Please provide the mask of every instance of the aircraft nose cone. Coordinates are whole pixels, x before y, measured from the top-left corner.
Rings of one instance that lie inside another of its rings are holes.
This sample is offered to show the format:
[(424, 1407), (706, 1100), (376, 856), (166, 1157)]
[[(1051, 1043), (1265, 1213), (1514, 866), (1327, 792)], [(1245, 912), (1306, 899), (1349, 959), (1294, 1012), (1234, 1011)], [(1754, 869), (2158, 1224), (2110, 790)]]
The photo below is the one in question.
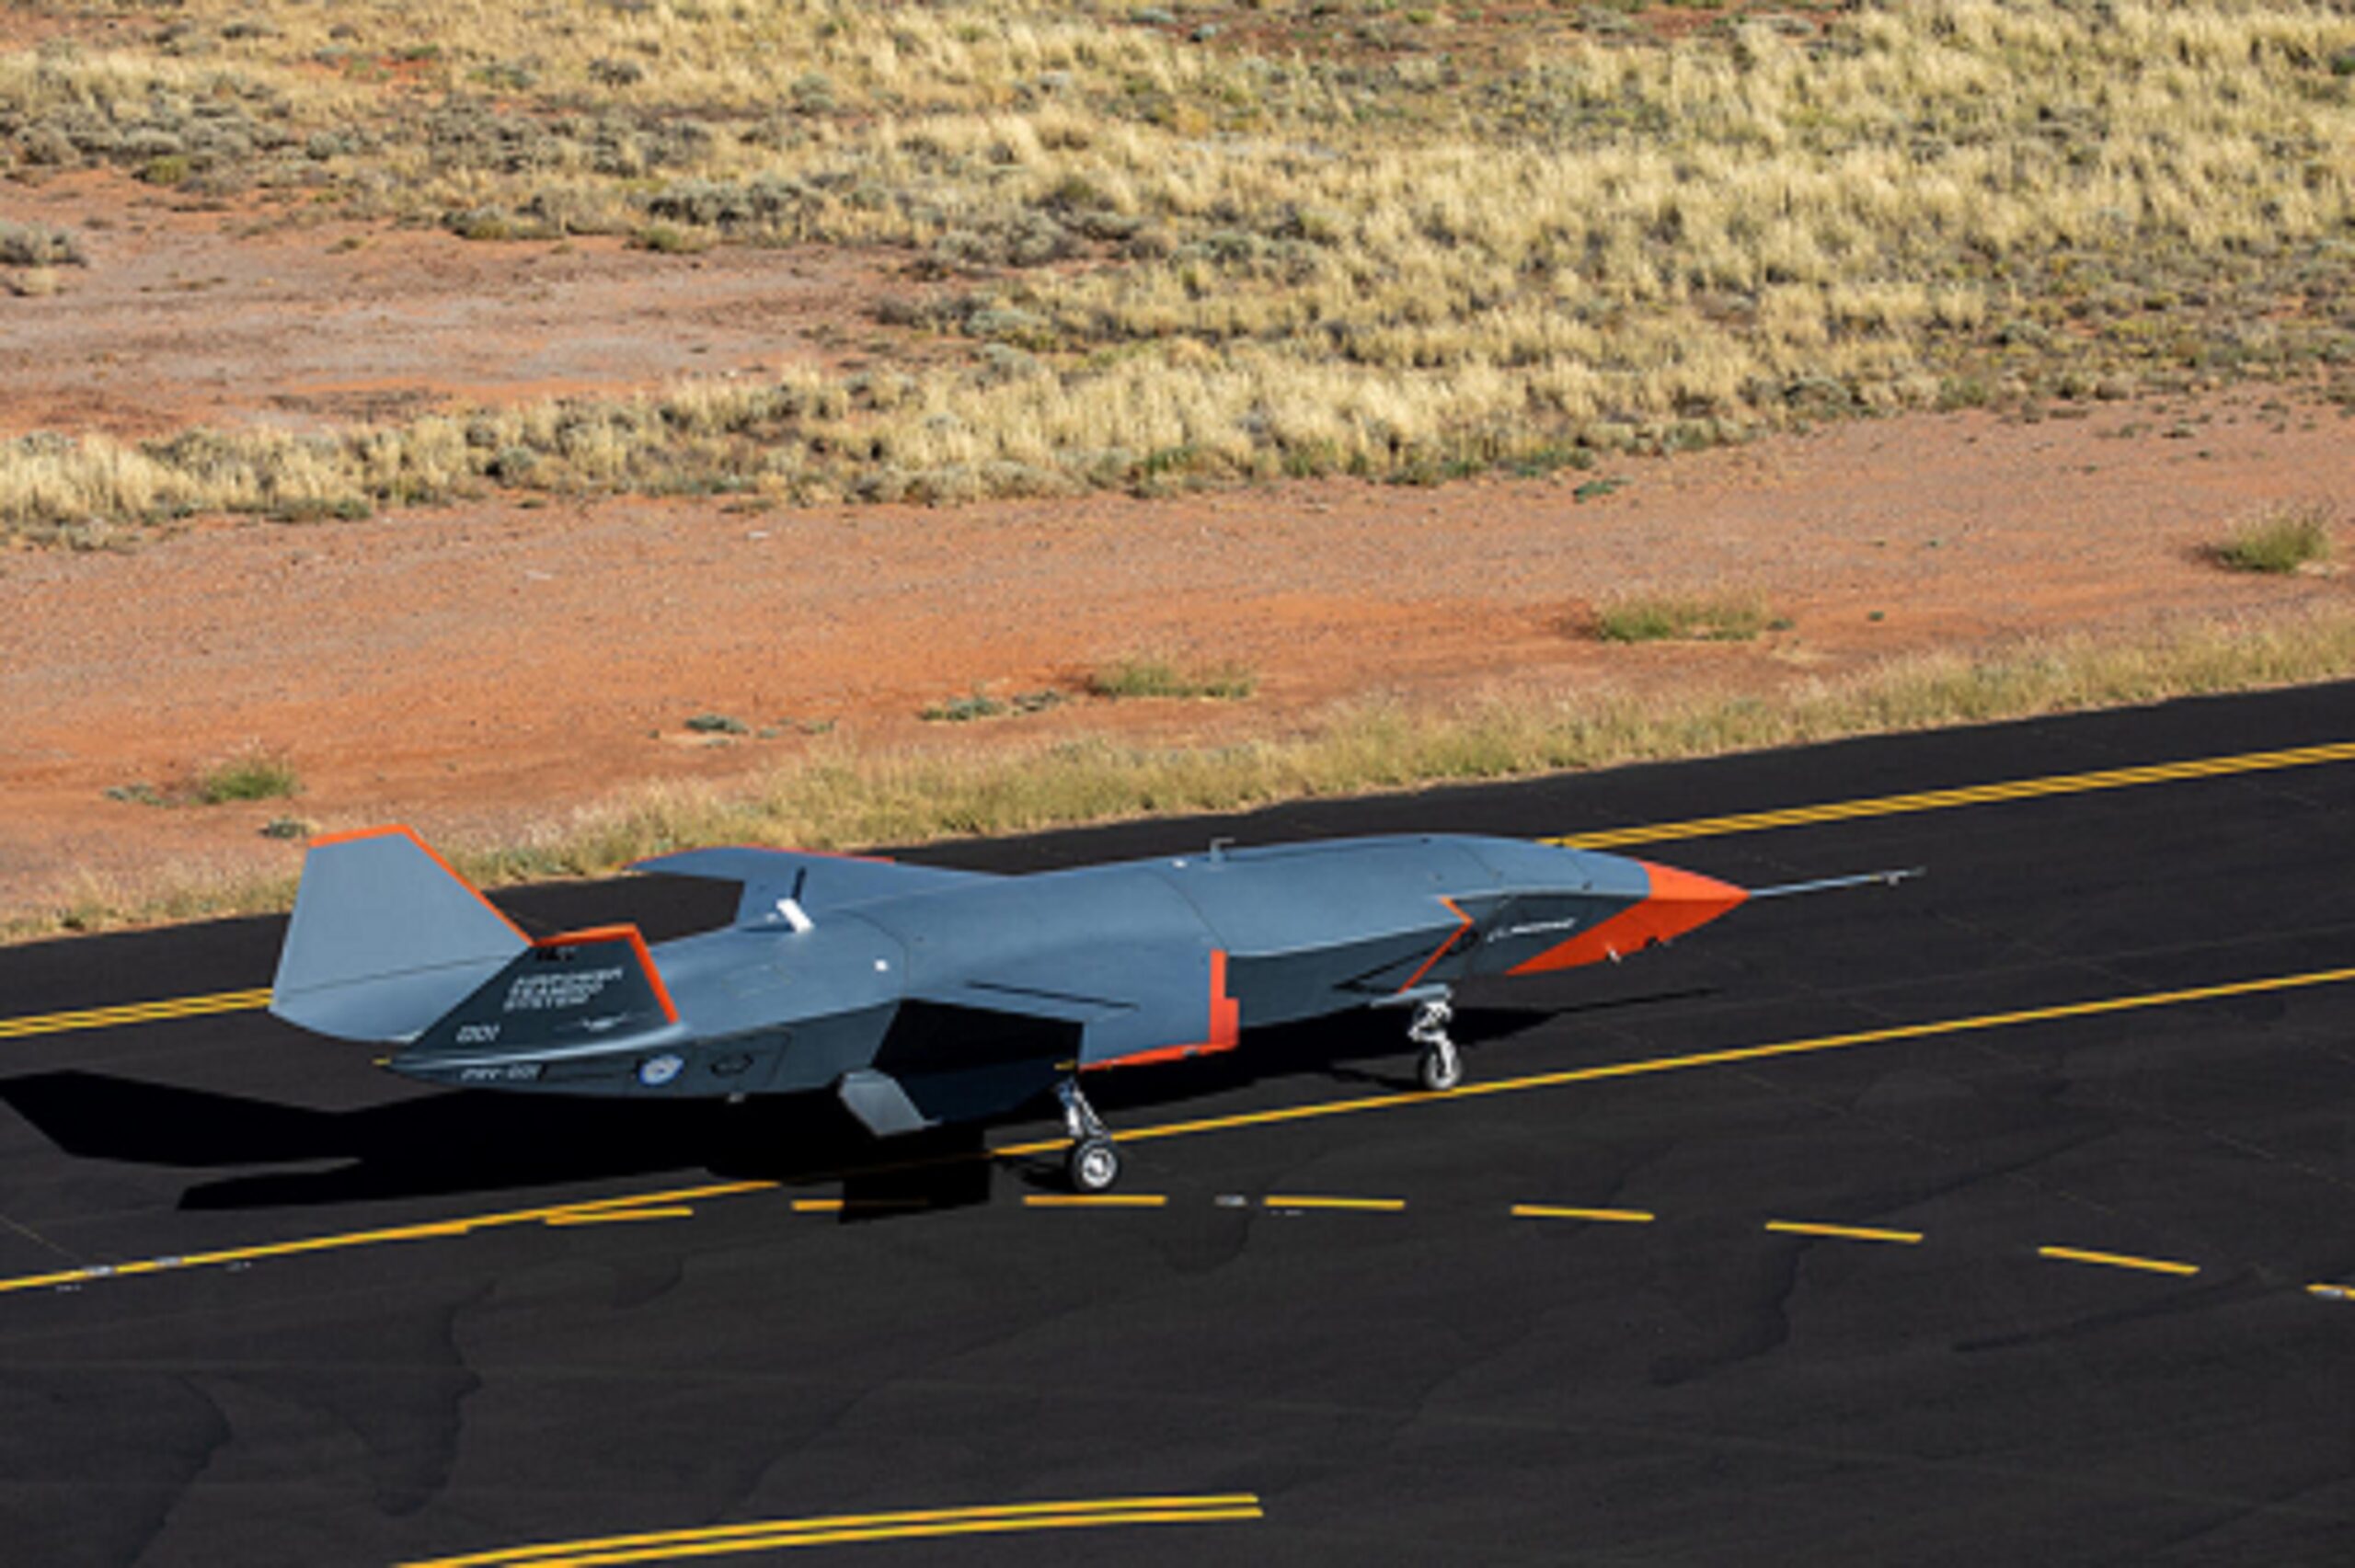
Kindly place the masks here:
[(1750, 895), (1743, 888), (1707, 876), (1660, 864), (1638, 861), (1649, 878), (1650, 893), (1639, 909), (1643, 917), (1644, 935), (1650, 941), (1667, 941), (1714, 920), (1745, 901)]
[(1639, 867), (1647, 879), (1648, 891), (1636, 898), (1631, 886), (1612, 896), (1630, 899), (1614, 913), (1506, 971), (1514, 975), (1535, 974), (1632, 956), (1656, 944), (1668, 942), (1719, 916), (1746, 900), (1750, 894), (1739, 887), (1680, 869), (1641, 861), (1616, 863)]

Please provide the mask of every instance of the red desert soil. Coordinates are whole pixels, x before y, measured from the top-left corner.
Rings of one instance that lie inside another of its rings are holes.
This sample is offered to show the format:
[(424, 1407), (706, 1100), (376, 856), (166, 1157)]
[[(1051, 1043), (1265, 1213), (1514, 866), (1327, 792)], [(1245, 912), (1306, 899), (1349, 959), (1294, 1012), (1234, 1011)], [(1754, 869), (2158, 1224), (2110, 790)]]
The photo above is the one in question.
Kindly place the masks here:
[[(300, 847), (258, 836), (271, 818), (295, 813), (327, 830), (396, 818), (445, 837), (512, 830), (655, 780), (732, 780), (820, 745), (998, 746), (1086, 732), (1178, 739), (1280, 732), (1370, 690), (1435, 703), (1489, 691), (1792, 683), (1918, 648), (1985, 647), (2028, 633), (2141, 629), (2170, 616), (2293, 606), (2344, 596), (2344, 578), (2237, 578), (2203, 563), (2197, 547), (2272, 502), (2344, 501), (2355, 486), (2355, 444), (2339, 415), (2243, 392), (2023, 424), (1980, 414), (1904, 416), (1670, 459), (1607, 462), (1616, 493), (1577, 502), (1578, 475), (1411, 489), (1333, 481), (1187, 496), (744, 512), (715, 501), (487, 502), (340, 524), (213, 521), (127, 553), (0, 555), (0, 915), (29, 913), (90, 875), (135, 883), (160, 865), (292, 869)], [(829, 322), (856, 328), (863, 263), (777, 252), (715, 251), (703, 268), (589, 246), (566, 255), (380, 231), (343, 254), (315, 232), (223, 240), (220, 219), (126, 207), (109, 190), (118, 226), (88, 234), (95, 261), (54, 298), (0, 302), (0, 432), (46, 424), (138, 431), (188, 419), (275, 418), (356, 395), (418, 403), (641, 383), (695, 364), (782, 363)], [(973, 689), (1073, 688), (1103, 661), (1152, 651), (1249, 667), (1260, 687), (1247, 703), (1079, 701), (1047, 714), (960, 726), (919, 723), (916, 709)], [(1750, 645), (1603, 647), (1579, 627), (1600, 599), (1733, 588), (1756, 592), (1796, 625)], [(164, 808), (106, 797), (110, 786), (172, 784), (250, 748), (284, 753), (302, 776), (300, 801)], [(761, 726), (834, 720), (835, 733), (708, 745), (682, 721), (709, 711)], [(71, 223), (78, 196), (60, 186), (0, 196), (0, 217)], [(227, 283), (142, 293), (176, 272)]]
[(0, 189), (0, 219), (73, 231), (89, 261), (58, 269), (63, 292), (48, 299), (0, 301), (0, 437), (40, 429), (139, 438), (202, 424), (261, 424), (293, 429), (412, 416), (456, 401), (491, 402), (645, 386), (683, 376), (762, 372), (793, 363), (842, 361), (818, 339), (879, 332), (864, 315), (882, 292), (906, 288), (887, 277), (888, 260), (852, 250), (721, 248), (688, 257), (629, 250), (620, 238), (582, 238), (566, 244), (465, 242), (439, 231), (293, 221), (250, 202), (224, 212), (103, 174), (81, 174), (27, 189)]

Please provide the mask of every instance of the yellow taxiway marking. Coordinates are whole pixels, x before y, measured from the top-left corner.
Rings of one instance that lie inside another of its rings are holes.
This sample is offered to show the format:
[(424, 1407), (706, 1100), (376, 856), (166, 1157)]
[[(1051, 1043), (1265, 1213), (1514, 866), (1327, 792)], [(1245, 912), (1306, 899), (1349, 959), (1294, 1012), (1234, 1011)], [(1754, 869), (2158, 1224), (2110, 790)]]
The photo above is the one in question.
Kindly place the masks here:
[[(1451, 1090), (1373, 1095), (1152, 1126), (1120, 1132), (1124, 1143), (1418, 1105), (1442, 1104), (1453, 1100), (1783, 1058), (2075, 1018), (2175, 1006), (2208, 1001), (2312, 988), (2355, 980), (2353, 967), (2171, 990), (2131, 994), (2001, 1013), (1930, 1021), (1748, 1047), (1614, 1063), (1468, 1083)], [(1067, 1148), (1068, 1139), (1059, 1138), (994, 1148), (995, 1157), (1021, 1157)]]
[(1263, 1207), (1269, 1208), (1391, 1212), (1403, 1211), (1407, 1206), (1405, 1199), (1289, 1195), (1269, 1195), (1262, 1198)]
[(1586, 1208), (1515, 1203), (1511, 1208), (1510, 1213), (1516, 1218), (1555, 1219), (1613, 1223), (1653, 1223), (1658, 1216), (1650, 1211), (1626, 1209)]
[[(1633, 1060), (1468, 1084), (1441, 1093), (1384, 1094), (1145, 1127), (1120, 1135), (1128, 1142), (1292, 1122), (1359, 1112), (1441, 1104), (1452, 1100), (1711, 1067), (2062, 1020), (2313, 988), (2355, 980), (2355, 967), (2325, 970), (1943, 1020), (1666, 1058)], [(346, 1232), (124, 1265), (100, 1265), (0, 1280), (0, 1293), (71, 1284), (128, 1272), (159, 1272), (440, 1236), (542, 1220), (551, 1216), (691, 1203), (699, 1199), (775, 1189), (775, 1183), (744, 1181), (551, 1205), (366, 1231)], [(1061, 1150), (1068, 1140), (1059, 1138), (995, 1148), (993, 1157), (1016, 1157)], [(1265, 1199), (1271, 1206), (1398, 1205), (1405, 1200), (1290, 1199)], [(840, 1198), (802, 1198), (792, 1202), (796, 1212), (833, 1212), (844, 1207)]]
[(1921, 1232), (1776, 1219), (1766, 1222), (1764, 1229), (1770, 1232), (1858, 1241), (1906, 1244), (1917, 1244), (1924, 1239)]
[(1261, 1519), (1265, 1513), (1256, 1494), (1239, 1493), (1197, 1496), (1155, 1496), (832, 1516), (596, 1538), (413, 1561), (402, 1568), (549, 1568), (625, 1563), (799, 1547), (967, 1534), (1159, 1523), (1196, 1523)]
[(2180, 1276), (2189, 1276), (2200, 1272), (2200, 1265), (2172, 1261), (2053, 1246), (2038, 1247), (2038, 1254), (2045, 1258)]
[[(1580, 848), (1604, 849), (1842, 820), (1918, 813), (1988, 803), (2030, 799), (2355, 761), (2355, 740), (2066, 774), (2053, 775), (1629, 827), (1553, 838), (1543, 841)], [(266, 988), (0, 1020), (0, 1039), (266, 1008), (270, 993)]]
[(1917, 813), (1997, 802), (2040, 798), (2189, 780), (2228, 776), (2355, 760), (2354, 741), (2065, 774), (2053, 775), (1653, 824), (1560, 837), (1546, 841), (1578, 848), (1603, 849), (1852, 819)]
[(268, 1006), (270, 991), (266, 988), (63, 1012), (0, 1020), (0, 1039), (111, 1027), (128, 1024), (255, 1010)]
[(738, 1182), (496, 1212), (401, 1226), (329, 1234), (112, 1265), (102, 1264), (39, 1275), (0, 1279), (0, 1294), (125, 1275), (202, 1268), (316, 1252), (342, 1250), (408, 1241), (457, 1237), (480, 1230), (545, 1221), (557, 1217), (603, 1214), (643, 1206), (669, 1207), (698, 1199), (757, 1190), (775, 1184)]
[(695, 1211), (690, 1207), (676, 1205), (573, 1210), (550, 1214), (543, 1223), (555, 1227), (570, 1227), (686, 1218), (692, 1217)]
[(1165, 1207), (1169, 1201), (1165, 1194), (1109, 1194), (1083, 1195), (1033, 1194), (1025, 1196), (1023, 1202), (1027, 1207), (1053, 1208), (1116, 1208)]

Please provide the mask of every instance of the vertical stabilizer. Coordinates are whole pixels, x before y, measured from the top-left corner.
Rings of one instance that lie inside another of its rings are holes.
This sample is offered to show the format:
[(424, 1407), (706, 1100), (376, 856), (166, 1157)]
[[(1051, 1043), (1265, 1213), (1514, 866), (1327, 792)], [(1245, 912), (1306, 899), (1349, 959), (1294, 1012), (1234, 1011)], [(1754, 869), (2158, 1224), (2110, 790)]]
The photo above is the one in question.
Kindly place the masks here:
[(274, 982), (271, 1012), (314, 1032), (350, 1039), (406, 1041), (451, 1010), (531, 945), (525, 935), (407, 828), (392, 827), (317, 839), (310, 847)]

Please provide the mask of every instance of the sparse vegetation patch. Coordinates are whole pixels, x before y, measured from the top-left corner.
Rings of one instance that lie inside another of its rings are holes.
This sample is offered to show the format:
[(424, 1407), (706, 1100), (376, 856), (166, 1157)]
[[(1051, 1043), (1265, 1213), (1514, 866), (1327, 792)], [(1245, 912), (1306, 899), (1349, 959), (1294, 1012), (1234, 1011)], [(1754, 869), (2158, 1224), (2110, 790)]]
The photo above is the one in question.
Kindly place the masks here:
[(1709, 596), (1631, 596), (1612, 601), (1598, 608), (1593, 620), (1593, 635), (1604, 642), (1637, 643), (1666, 640), (1751, 641), (1765, 631), (1786, 624), (1773, 616), (1763, 599), (1753, 595), (1730, 594)]
[(0, 265), (25, 268), (45, 269), (66, 265), (86, 265), (86, 259), (77, 237), (68, 231), (43, 225), (0, 221)]
[(1238, 700), (1249, 697), (1257, 688), (1257, 675), (1246, 668), (1236, 664), (1189, 665), (1163, 657), (1135, 656), (1115, 660), (1094, 670), (1087, 679), (1087, 690), (1094, 695), (1109, 698), (1174, 698)]
[(281, 754), (258, 750), (206, 767), (196, 775), (190, 793), (198, 803), (210, 805), (293, 797), (300, 792), (300, 778), (293, 763)]
[[(1897, 660), (1841, 681), (1796, 685), (1774, 695), (1698, 691), (1669, 700), (1594, 692), (1419, 713), (1380, 704), (1345, 709), (1307, 737), (1200, 749), (1150, 749), (1078, 738), (1017, 754), (819, 752), (782, 767), (748, 794), (662, 786), (582, 823), (503, 844), (451, 847), (456, 865), (483, 885), (608, 873), (650, 854), (716, 843), (774, 842), (817, 848), (860, 848), (964, 835), (1022, 831), (1154, 812), (1231, 811), (1289, 799), (1795, 744), (1843, 736), (1977, 722), (2355, 674), (2355, 616), (2339, 611), (2267, 624), (2199, 623), (2141, 639), (2034, 641), (1992, 656), (1933, 655)], [(98, 885), (45, 916), (7, 929), (14, 935), (286, 908), (294, 890), (291, 876), (236, 883), (198, 881), (147, 896)]]
[(2287, 574), (2328, 561), (2332, 553), (2332, 517), (2327, 509), (2318, 505), (2278, 509), (2251, 521), (2209, 551), (2215, 562), (2230, 570), (2270, 574)]

